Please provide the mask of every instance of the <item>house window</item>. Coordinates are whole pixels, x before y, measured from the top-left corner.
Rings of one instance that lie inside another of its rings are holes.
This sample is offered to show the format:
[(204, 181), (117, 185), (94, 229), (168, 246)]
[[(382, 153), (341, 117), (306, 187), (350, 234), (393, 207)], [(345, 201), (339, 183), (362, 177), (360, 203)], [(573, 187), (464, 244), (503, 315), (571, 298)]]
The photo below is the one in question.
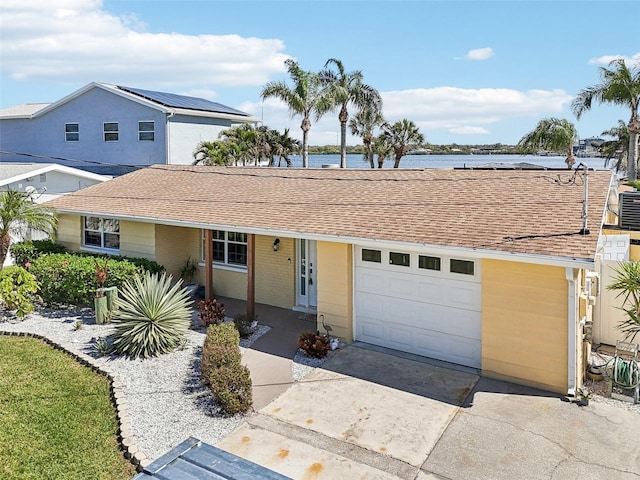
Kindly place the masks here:
[(441, 260), (439, 257), (427, 256), (419, 255), (418, 260), (418, 268), (437, 271), (441, 271)]
[(83, 226), (83, 246), (95, 248), (115, 250), (119, 250), (120, 244), (119, 220), (99, 217), (84, 217)]
[(79, 141), (79, 123), (65, 123), (65, 141), (70, 142), (75, 142)]
[(389, 264), (410, 267), (410, 254), (407, 253), (389, 252)]
[(47, 177), (46, 173), (43, 173), (39, 175), (39, 182), (45, 182), (47, 181)]
[(103, 122), (104, 138), (104, 142), (113, 141), (118, 141), (119, 131), (119, 127), (118, 122)]
[(455, 273), (467, 275), (474, 275), (474, 262), (466, 260), (450, 259), (450, 272)]
[(228, 231), (212, 230), (213, 244), (213, 258), (214, 262), (228, 265), (245, 267), (247, 264), (247, 243), (248, 235), (245, 233)]
[(138, 121), (138, 137), (139, 141), (155, 141), (155, 121)]
[(378, 263), (381, 263), (381, 251), (379, 250), (362, 249), (361, 253), (362, 257), (362, 261)]

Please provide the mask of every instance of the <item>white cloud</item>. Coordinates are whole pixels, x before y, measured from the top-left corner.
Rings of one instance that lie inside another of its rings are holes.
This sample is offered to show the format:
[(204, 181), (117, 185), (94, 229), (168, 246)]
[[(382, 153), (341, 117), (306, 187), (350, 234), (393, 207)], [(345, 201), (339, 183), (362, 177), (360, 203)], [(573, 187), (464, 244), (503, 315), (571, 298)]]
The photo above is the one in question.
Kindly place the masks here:
[(492, 48), (488, 47), (484, 47), (486, 48), (473, 49), (468, 52), (463, 58), (469, 60), (486, 60), (494, 56), (494, 52)]
[(0, 27), (2, 46), (2, 70), (13, 79), (28, 81), (42, 80), (78, 83), (96, 81), (138, 83), (157, 86), (230, 85), (236, 86), (263, 85), (273, 73), (285, 71), (284, 60), (290, 57), (283, 53), (285, 46), (280, 39), (247, 38), (236, 35), (188, 35), (176, 33), (147, 33), (145, 24), (132, 15), (116, 16), (104, 10), (102, 0), (3, 0), (0, 9)]
[(492, 133), (487, 129), (482, 127), (472, 126), (464, 126), (460, 127), (455, 127), (448, 130), (450, 133), (458, 135), (486, 135)]
[(628, 66), (640, 65), (640, 51), (632, 56), (628, 57), (621, 55), (607, 55), (593, 58), (589, 60), (589, 64), (602, 65), (606, 66), (612, 61), (616, 60), (623, 59)]
[[(472, 134), (491, 134), (490, 127), (499, 123), (520, 118), (539, 118), (560, 114), (573, 97), (562, 90), (533, 90), (524, 92), (507, 89), (466, 89), (450, 87), (438, 87), (436, 88), (381, 92), (384, 103), (384, 115), (387, 121), (393, 122), (406, 118), (415, 122), (429, 141), (430, 133), (446, 131), (450, 133), (467, 135)], [(264, 123), (270, 127), (280, 130), (289, 127), (292, 136), (301, 140), (300, 116), (291, 117), (285, 105), (280, 101), (268, 98), (264, 103), (256, 102), (246, 102), (236, 108), (252, 114), (258, 118), (264, 118)], [(336, 113), (329, 113), (317, 122), (313, 118), (309, 138), (310, 144), (335, 144), (339, 125)], [(349, 135), (346, 142), (351, 145), (361, 143), (360, 139)]]

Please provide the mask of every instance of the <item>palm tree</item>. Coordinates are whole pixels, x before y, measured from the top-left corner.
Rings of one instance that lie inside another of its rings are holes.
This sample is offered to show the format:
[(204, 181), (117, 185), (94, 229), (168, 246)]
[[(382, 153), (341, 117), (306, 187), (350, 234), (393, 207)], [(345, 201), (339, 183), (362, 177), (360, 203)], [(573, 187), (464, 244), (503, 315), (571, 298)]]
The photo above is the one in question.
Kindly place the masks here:
[[(355, 106), (360, 110), (368, 108), (379, 114), (382, 110), (382, 99), (378, 91), (374, 88), (362, 82), (363, 75), (361, 71), (345, 72), (343, 63), (339, 60), (331, 57), (326, 63), (324, 69), (320, 73), (320, 79), (335, 106), (339, 106), (340, 110), (339, 114), (341, 141), (340, 151), (341, 153), (340, 168), (346, 168), (346, 128), (349, 117), (347, 108), (350, 103)], [(331, 70), (329, 66), (334, 66), (337, 71)]]
[(243, 125), (235, 127), (222, 131), (219, 135), (222, 140), (230, 146), (235, 145), (235, 148), (229, 148), (234, 153), (233, 164), (236, 165), (240, 162), (244, 166), (251, 163), (257, 164), (261, 155), (260, 144), (258, 140), (260, 134), (251, 124), (243, 124)]
[(193, 165), (203, 164), (204, 165), (229, 165), (230, 151), (229, 144), (219, 140), (214, 142), (208, 141), (200, 142), (193, 153), (194, 160)]
[(598, 148), (600, 152), (605, 158), (604, 167), (607, 168), (610, 161), (614, 158), (616, 158), (615, 167), (616, 172), (622, 170), (626, 170), (626, 166), (628, 157), (629, 141), (629, 131), (627, 126), (623, 120), (618, 120), (618, 127), (614, 127), (601, 133), (601, 135), (613, 137), (613, 140), (609, 140), (602, 143)]
[(383, 115), (378, 111), (368, 106), (357, 112), (355, 116), (349, 121), (349, 126), (353, 135), (356, 135), (362, 138), (365, 149), (365, 159), (369, 162), (371, 169), (375, 168), (374, 161), (374, 139), (373, 130), (384, 123)]
[(640, 132), (640, 116), (639, 112), (640, 102), (640, 65), (630, 69), (622, 58), (609, 63), (610, 68), (600, 67), (601, 82), (580, 91), (572, 103), (572, 109), (578, 120), (584, 112), (590, 110), (594, 99), (599, 103), (609, 103), (628, 107), (631, 111), (631, 116), (627, 126), (629, 134), (628, 163), (628, 174), (629, 180), (635, 181), (637, 177), (638, 145), (638, 139)]
[(279, 99), (285, 103), (292, 115), (302, 115), (301, 129), (303, 133), (302, 148), (302, 159), (304, 168), (308, 167), (308, 133), (311, 127), (310, 116), (315, 115), (316, 122), (324, 114), (331, 110), (334, 106), (321, 88), (319, 76), (317, 73), (306, 71), (300, 68), (297, 62), (289, 58), (285, 63), (294, 85), (290, 87), (283, 81), (268, 82), (263, 88), (261, 94), (262, 99), (273, 97)]
[(570, 169), (575, 162), (575, 158), (573, 150), (573, 146), (577, 139), (577, 132), (574, 125), (566, 119), (552, 118), (541, 119), (534, 129), (521, 138), (517, 145), (525, 148), (542, 149), (554, 151), (563, 151), (567, 152), (567, 157), (564, 161)]
[(287, 166), (291, 166), (292, 162), (289, 156), (299, 151), (302, 143), (298, 140), (291, 137), (288, 128), (282, 133), (274, 130), (275, 134), (277, 135), (276, 148), (275, 154), (278, 156), (278, 167), (280, 167), (283, 160), (284, 160)]
[(395, 159), (394, 168), (399, 168), (401, 159), (409, 150), (414, 145), (418, 145), (424, 143), (425, 139), (413, 121), (404, 119), (391, 125), (385, 122), (382, 126), (382, 131), (381, 136), (392, 146)]
[(383, 168), (384, 161), (393, 154), (393, 147), (388, 138), (381, 134), (374, 138), (373, 142), (372, 147), (373, 152), (377, 155), (377, 165), (379, 169)]
[(23, 236), (25, 232), (29, 229), (40, 231), (50, 235), (54, 234), (57, 221), (54, 215), (54, 210), (34, 202), (31, 193), (14, 191), (10, 191), (0, 192), (0, 272), (8, 254), (12, 239), (12, 235), (17, 236)]

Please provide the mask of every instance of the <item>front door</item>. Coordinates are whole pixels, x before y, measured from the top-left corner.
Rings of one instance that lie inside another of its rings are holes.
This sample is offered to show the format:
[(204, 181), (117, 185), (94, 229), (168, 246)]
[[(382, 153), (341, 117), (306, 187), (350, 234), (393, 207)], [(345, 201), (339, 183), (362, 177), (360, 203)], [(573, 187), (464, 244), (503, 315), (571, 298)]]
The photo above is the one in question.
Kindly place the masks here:
[(316, 241), (303, 239), (299, 239), (297, 244), (298, 248), (297, 289), (297, 300), (298, 306), (314, 309), (317, 305), (317, 288), (316, 284), (317, 272), (317, 267)]

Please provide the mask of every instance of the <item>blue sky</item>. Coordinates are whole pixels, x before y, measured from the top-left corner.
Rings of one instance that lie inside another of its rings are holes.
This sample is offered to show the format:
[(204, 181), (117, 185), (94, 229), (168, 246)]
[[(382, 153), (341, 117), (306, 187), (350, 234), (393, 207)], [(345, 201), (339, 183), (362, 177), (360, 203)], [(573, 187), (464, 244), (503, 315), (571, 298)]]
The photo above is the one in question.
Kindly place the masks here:
[[(347, 70), (362, 70), (365, 82), (378, 89), (383, 97), (385, 118), (391, 122), (406, 118), (415, 122), (430, 144), (514, 144), (544, 117), (567, 118), (575, 124), (581, 137), (595, 136), (629, 118), (631, 112), (621, 107), (596, 105), (577, 122), (569, 107), (573, 96), (582, 89), (599, 81), (599, 68), (615, 58), (626, 58), (630, 65), (640, 62), (638, 24), (640, 1), (367, 1), (111, 0), (1, 0), (0, 5), (0, 108), (35, 102), (54, 102), (93, 81), (204, 97), (249, 112), (274, 129), (290, 128), (292, 135), (300, 137), (300, 117), (291, 118), (285, 106), (272, 99), (262, 102), (259, 91), (268, 80), (288, 79), (283, 60), (294, 57), (303, 69), (319, 71), (329, 57), (342, 60)], [(311, 126), (310, 144), (336, 144), (339, 127), (337, 114), (329, 114)], [(348, 144), (360, 143), (358, 139), (348, 138)]]

